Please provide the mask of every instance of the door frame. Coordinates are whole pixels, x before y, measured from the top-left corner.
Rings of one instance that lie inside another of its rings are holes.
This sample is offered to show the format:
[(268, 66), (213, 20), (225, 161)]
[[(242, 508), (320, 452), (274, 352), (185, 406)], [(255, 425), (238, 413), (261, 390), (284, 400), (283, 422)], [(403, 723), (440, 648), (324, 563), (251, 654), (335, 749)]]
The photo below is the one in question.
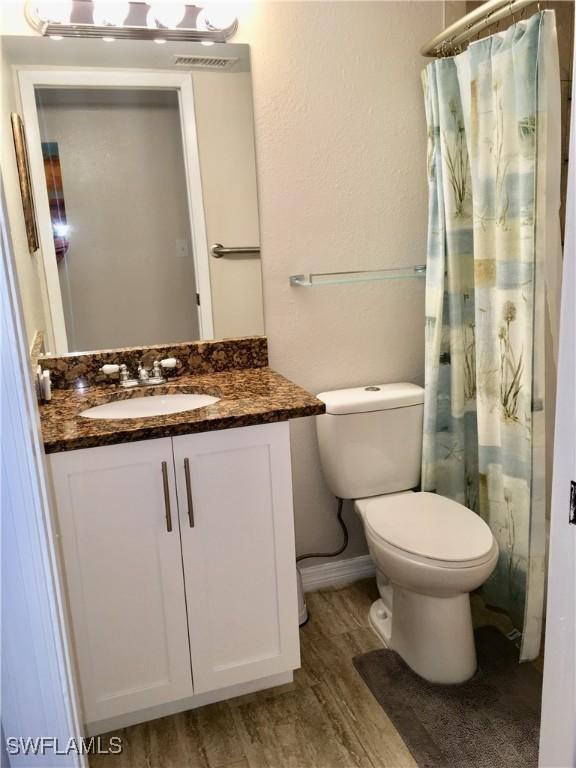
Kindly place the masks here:
[[(576, 765), (576, 733), (574, 727), (576, 716), (576, 665), (575, 656), (576, 634), (576, 528), (571, 517), (571, 483), (576, 482), (576, 439), (574, 433), (576, 414), (574, 383), (576, 376), (576, 214), (576, 81), (572, 82), (571, 124), (561, 306), (560, 343), (557, 379), (553, 480), (551, 510), (542, 707), (540, 737), (539, 766), (547, 768)], [(576, 50), (573, 61), (576, 66)]]
[(201, 299), (197, 308), (201, 340), (213, 339), (213, 324), (208, 245), (207, 240), (192, 77), (190, 73), (125, 69), (62, 67), (46, 69), (19, 67), (17, 71), (24, 125), (26, 129), (31, 182), (35, 204), (42, 258), (57, 355), (69, 352), (47, 191), (45, 179), (38, 112), (35, 99), (35, 87), (128, 88), (154, 90), (176, 90), (178, 98), (187, 191), (188, 211), (192, 243), (196, 289)]
[[(71, 738), (80, 746), (83, 733), (71, 642), (65, 617), (65, 598), (58, 567), (57, 548), (50, 511), (48, 486), (36, 399), (33, 389), (21, 302), (18, 290), (13, 247), (8, 228), (8, 218), (2, 180), (0, 176), (0, 313), (2, 361), (2, 429), (0, 433), (0, 449), (3, 465), (1, 516), (2, 553), (2, 719), (0, 759), (2, 764), (35, 766), (58, 765), (73, 768), (89, 768), (86, 756), (73, 751), (61, 757), (54, 757), (54, 746), (64, 749)], [(45, 754), (7, 756), (8, 746), (3, 740), (9, 738), (58, 739), (48, 745)]]

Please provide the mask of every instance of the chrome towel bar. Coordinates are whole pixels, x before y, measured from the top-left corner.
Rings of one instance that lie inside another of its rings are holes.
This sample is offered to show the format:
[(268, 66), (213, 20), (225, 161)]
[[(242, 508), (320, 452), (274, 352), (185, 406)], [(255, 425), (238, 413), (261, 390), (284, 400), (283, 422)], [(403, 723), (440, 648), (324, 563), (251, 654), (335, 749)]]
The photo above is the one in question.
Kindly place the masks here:
[(371, 270), (362, 270), (326, 273), (316, 273), (293, 275), (289, 278), (291, 287), (309, 287), (325, 285), (339, 285), (361, 282), (377, 281), (395, 279), (426, 278), (426, 264), (419, 265)]
[(214, 258), (220, 258), (235, 255), (253, 255), (260, 256), (260, 247), (224, 247), (221, 243), (216, 243), (211, 246), (211, 253)]

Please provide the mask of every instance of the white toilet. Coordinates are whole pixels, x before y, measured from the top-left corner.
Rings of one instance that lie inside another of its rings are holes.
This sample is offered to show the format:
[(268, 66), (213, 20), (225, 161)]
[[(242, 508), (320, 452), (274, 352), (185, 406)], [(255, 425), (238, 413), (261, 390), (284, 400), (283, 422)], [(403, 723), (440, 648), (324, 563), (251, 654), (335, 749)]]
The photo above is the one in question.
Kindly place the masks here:
[(431, 493), (411, 491), (420, 484), (424, 389), (414, 384), (398, 383), (325, 392), (317, 395), (326, 405), (326, 414), (316, 417), (321, 460), (326, 481), (334, 495), (343, 499), (355, 499), (355, 507), (362, 518), (370, 552), (377, 568), (377, 582), (381, 598), (371, 606), (370, 622), (387, 647), (397, 651), (415, 672), (431, 682), (449, 684), (464, 682), (475, 674), (477, 664), (470, 608), (469, 593), (480, 586), (494, 570), (498, 557), (498, 546), (488, 526), (477, 514), (453, 500)]

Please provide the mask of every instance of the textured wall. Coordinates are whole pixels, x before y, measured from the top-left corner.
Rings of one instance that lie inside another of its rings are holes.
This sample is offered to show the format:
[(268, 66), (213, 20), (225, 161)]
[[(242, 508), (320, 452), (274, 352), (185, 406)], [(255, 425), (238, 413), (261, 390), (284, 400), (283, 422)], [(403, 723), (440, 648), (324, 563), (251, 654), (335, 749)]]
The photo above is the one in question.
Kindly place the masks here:
[(20, 192), (10, 120), (10, 113), (17, 110), (11, 67), (1, 51), (0, 86), (1, 99), (0, 112), (0, 165), (8, 213), (8, 222), (13, 246), (28, 343), (32, 342), (36, 330), (43, 330), (50, 346), (52, 330), (46, 310), (47, 300), (44, 289), (45, 285), (39, 250), (35, 255), (29, 254)]
[[(266, 327), (273, 367), (313, 391), (382, 382), (405, 381), (423, 382), (424, 285), (419, 279), (308, 289), (289, 288), (289, 274), (418, 264), (425, 261), (427, 220), (426, 131), (419, 74), (425, 62), (418, 53), (420, 46), (443, 26), (443, 4), (431, 2), (284, 2), (255, 4), (252, 15), (242, 19), (239, 40), (251, 44), (260, 204)], [(298, 551), (335, 547), (339, 540), (334, 501), (321, 477), (313, 419), (302, 419), (292, 424), (292, 443), (297, 544)], [(347, 518), (352, 522), (353, 534), (347, 557), (366, 551), (361, 527), (349, 508)]]

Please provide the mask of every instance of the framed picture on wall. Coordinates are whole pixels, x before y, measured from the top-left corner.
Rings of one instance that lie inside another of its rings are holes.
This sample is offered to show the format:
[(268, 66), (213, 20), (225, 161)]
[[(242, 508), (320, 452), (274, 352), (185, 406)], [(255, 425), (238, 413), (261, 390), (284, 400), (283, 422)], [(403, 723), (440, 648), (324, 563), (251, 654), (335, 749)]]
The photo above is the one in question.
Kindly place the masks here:
[(31, 254), (38, 250), (39, 244), (32, 190), (30, 179), (27, 150), (23, 121), (18, 113), (11, 113), (11, 120), (19, 180), (26, 230), (29, 251)]

